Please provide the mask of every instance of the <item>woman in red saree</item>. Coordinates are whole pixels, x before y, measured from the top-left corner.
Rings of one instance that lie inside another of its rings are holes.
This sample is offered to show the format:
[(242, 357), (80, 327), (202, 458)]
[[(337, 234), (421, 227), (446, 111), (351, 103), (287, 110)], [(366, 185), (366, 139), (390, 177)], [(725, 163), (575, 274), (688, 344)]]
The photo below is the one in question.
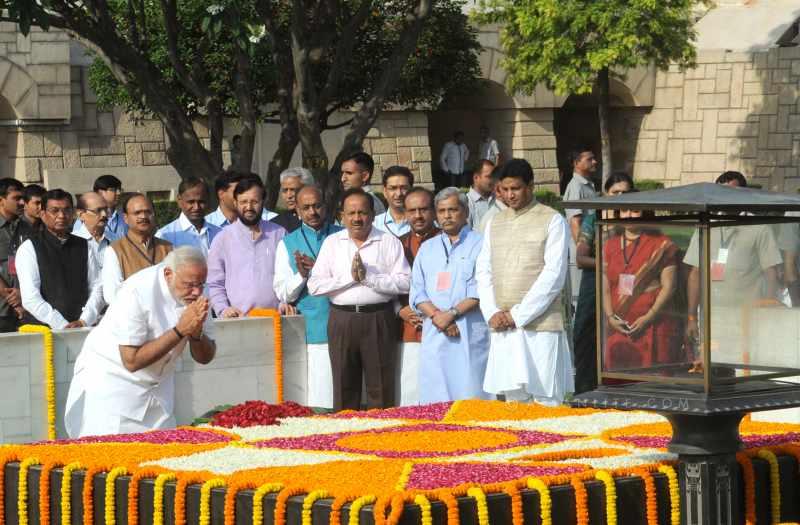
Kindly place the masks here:
[[(606, 240), (603, 249), (603, 308), (608, 325), (607, 338), (604, 350), (604, 370), (609, 371), (643, 367), (676, 362), (680, 359), (681, 340), (678, 320), (667, 312), (674, 293), (678, 260), (677, 247), (670, 238), (657, 231), (643, 229), (640, 225), (624, 225), (623, 232)], [(641, 211), (621, 211), (619, 217), (636, 219), (641, 217)]]

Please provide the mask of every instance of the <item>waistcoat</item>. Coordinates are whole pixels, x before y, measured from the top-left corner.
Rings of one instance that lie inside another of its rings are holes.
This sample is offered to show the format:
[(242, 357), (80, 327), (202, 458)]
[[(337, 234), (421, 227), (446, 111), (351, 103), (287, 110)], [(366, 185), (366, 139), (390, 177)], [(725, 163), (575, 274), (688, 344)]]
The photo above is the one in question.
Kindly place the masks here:
[(88, 249), (86, 240), (74, 235), (68, 235), (66, 242), (62, 243), (52, 234), (46, 230), (39, 232), (30, 238), (35, 250), (40, 278), (40, 292), (43, 298), (69, 322), (79, 319), (89, 295), (88, 274)]
[(160, 263), (173, 248), (172, 244), (167, 241), (154, 237), (151, 239), (150, 244), (147, 249), (143, 246), (137, 244), (126, 235), (125, 236), (113, 242), (110, 247), (113, 249), (118, 259), (124, 280), (140, 270), (154, 265)]

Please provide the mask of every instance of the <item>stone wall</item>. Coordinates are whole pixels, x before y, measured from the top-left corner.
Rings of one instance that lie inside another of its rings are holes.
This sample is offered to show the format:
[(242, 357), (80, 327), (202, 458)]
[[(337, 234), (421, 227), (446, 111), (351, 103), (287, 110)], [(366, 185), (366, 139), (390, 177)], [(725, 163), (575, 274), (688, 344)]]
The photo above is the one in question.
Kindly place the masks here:
[(634, 172), (638, 178), (660, 179), (671, 185), (713, 180), (724, 170), (739, 170), (756, 184), (770, 190), (796, 192), (800, 184), (800, 46), (752, 53), (716, 51), (699, 52), (697, 68), (682, 72), (675, 68), (658, 73), (654, 107), (644, 118), (637, 144)]
[[(189, 424), (194, 418), (221, 404), (234, 404), (254, 399), (276, 402), (276, 382), (272, 320), (264, 318), (215, 320), (217, 352), (214, 360), (207, 365), (199, 365), (192, 360), (187, 351), (183, 353), (176, 368), (176, 417), (178, 424)], [(0, 443), (25, 442), (47, 439), (47, 420), (45, 384), (45, 365), (41, 334), (0, 334), (0, 383), (3, 387), (3, 395), (0, 399)], [(305, 404), (307, 399), (307, 370), (304, 320), (301, 316), (283, 317), (283, 377), (285, 398)], [(54, 363), (56, 386), (56, 429), (59, 437), (65, 437), (63, 419), (66, 400), (75, 362), (90, 329), (54, 330)]]

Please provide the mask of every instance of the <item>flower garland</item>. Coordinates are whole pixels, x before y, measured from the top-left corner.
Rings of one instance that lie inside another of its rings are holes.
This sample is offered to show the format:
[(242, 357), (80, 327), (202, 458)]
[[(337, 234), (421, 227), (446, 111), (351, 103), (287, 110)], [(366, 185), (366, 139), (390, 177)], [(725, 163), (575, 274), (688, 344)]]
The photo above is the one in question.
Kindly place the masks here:
[(115, 467), (107, 474), (105, 482), (105, 495), (104, 493), (105, 506), (104, 510), (105, 514), (105, 525), (116, 525), (115, 484), (117, 478), (122, 475), (128, 475), (128, 470), (124, 467)]
[(414, 466), (414, 462), (406, 462), (400, 475), (395, 488), (396, 490), (401, 492), (405, 490), (409, 480), (412, 471)]
[(647, 525), (658, 525), (658, 507), (657, 494), (654, 479), (652, 474), (649, 470), (643, 469), (634, 469), (634, 474), (642, 478), (645, 490), (646, 506), (646, 513)]
[(443, 490), (438, 493), (438, 499), (446, 505), (447, 511), (447, 525), (459, 525), (460, 519), (459, 510), (457, 500), (453, 493), (451, 491)]
[(54, 350), (52, 333), (49, 327), (36, 325), (23, 325), (17, 330), (21, 333), (37, 333), (43, 335), (43, 342), (45, 373), (45, 394), (47, 421), (47, 439), (52, 441), (56, 439), (56, 392), (54, 362)]
[[(186, 525), (186, 493), (189, 485), (199, 483), (204, 483), (207, 478), (186, 476), (182, 476), (177, 478), (174, 503), (174, 525)], [(162, 517), (162, 523), (159, 525), (163, 525), (163, 514)]]
[[(165, 484), (176, 480), (176, 475), (173, 473), (164, 473), (157, 476), (154, 482), (153, 505), (153, 525), (164, 525), (164, 509), (163, 507), (164, 491)], [(176, 508), (177, 506), (177, 492), (176, 494)]]
[(52, 470), (63, 465), (60, 461), (50, 461), (43, 465), (40, 473), (39, 482), (39, 517), (40, 523), (49, 525), (51, 517), (50, 494), (50, 479)]
[[(523, 525), (524, 518), (523, 513), (522, 497), (519, 489), (515, 484), (511, 483), (503, 487), (503, 491), (509, 495), (511, 502), (512, 525)], [(578, 523), (578, 525), (588, 525), (588, 522), (585, 524)]]
[(780, 523), (781, 511), (780, 475), (778, 461), (776, 455), (772, 452), (766, 449), (760, 449), (757, 453), (758, 457), (765, 460), (769, 463), (770, 471), (770, 493), (771, 515), (771, 521), (774, 525)]
[(361, 496), (353, 501), (350, 506), (349, 513), (348, 525), (359, 525), (360, 521), (360, 511), (365, 505), (374, 504), (377, 500), (376, 495), (369, 495)]
[(21, 462), (19, 467), (18, 482), (18, 521), (19, 525), (28, 525), (28, 484), (27, 480), (29, 468), (34, 465), (40, 465), (41, 461), (35, 457), (28, 457)]
[(224, 525), (235, 525), (236, 513), (236, 498), (240, 490), (255, 489), (257, 485), (252, 481), (244, 481), (229, 485), (228, 486), (225, 494), (224, 505)]
[(603, 482), (605, 489), (606, 525), (617, 525), (618, 518), (617, 513), (617, 496), (615, 482), (611, 474), (606, 471), (599, 471), (595, 473), (595, 479)]
[(200, 498), (199, 521), (199, 525), (210, 525), (211, 521), (211, 489), (223, 487), (226, 485), (226, 481), (221, 478), (214, 478), (204, 482), (201, 487)]
[(265, 484), (257, 488), (253, 496), (253, 509), (252, 513), (253, 519), (253, 525), (263, 525), (263, 498), (269, 493), (278, 492), (283, 489), (283, 485), (279, 483), (268, 483), (270, 484)]
[(539, 504), (541, 525), (552, 525), (552, 503), (549, 488), (540, 478), (528, 478), (527, 485), (529, 489), (538, 491), (539, 497)]
[(329, 496), (328, 492), (323, 490), (317, 490), (309, 493), (304, 499), (302, 506), (302, 525), (312, 525), (312, 508), (314, 503), (318, 500), (328, 498)]
[(422, 494), (417, 494), (414, 499), (414, 503), (420, 507), (421, 519), (420, 525), (432, 525), (431, 504), (429, 500), (426, 496)]
[(82, 501), (83, 499), (83, 525), (93, 525), (94, 521), (93, 482), (95, 476), (101, 472), (108, 471), (109, 469), (102, 466), (95, 466), (86, 470), (83, 488)]
[(386, 525), (386, 508), (390, 502), (389, 498), (385, 497), (379, 497), (376, 501), (373, 507), (373, 517), (375, 525)]
[(286, 525), (286, 510), (288, 499), (294, 496), (300, 495), (306, 492), (302, 487), (292, 486), (294, 487), (286, 487), (279, 492), (277, 497), (274, 512), (273, 525)]
[(669, 465), (662, 465), (658, 467), (658, 471), (667, 477), (670, 500), (670, 525), (680, 525), (681, 521), (680, 499), (679, 482), (677, 474), (674, 468)]
[(329, 525), (341, 525), (341, 511), (344, 505), (349, 501), (351, 501), (352, 497), (345, 495), (336, 496), (331, 504), (331, 506), (329, 517)]
[(140, 481), (145, 478), (154, 478), (158, 475), (157, 472), (152, 469), (142, 469), (135, 472), (132, 476), (129, 483), (128, 488), (127, 521), (127, 525), (138, 525), (139, 488)]
[(74, 462), (65, 466), (62, 471), (61, 492), (61, 496), (60, 500), (61, 506), (61, 525), (71, 525), (71, 498), (72, 492), (71, 488), (72, 480), (72, 475), (75, 470), (80, 470), (84, 467), (78, 462)]
[(746, 525), (756, 525), (755, 494), (755, 477), (754, 470), (751, 459), (746, 454), (741, 452), (736, 454), (737, 461), (741, 467), (744, 482), (745, 502), (745, 521)]
[(282, 403), (284, 399), (284, 388), (282, 360), (283, 356), (282, 339), (282, 320), (279, 312), (274, 309), (270, 309), (254, 308), (248, 312), (248, 317), (267, 317), (272, 319), (274, 332), (273, 337), (275, 374), (276, 388), (276, 403)]
[(488, 507), (484, 491), (478, 487), (468, 488), (467, 495), (475, 499), (477, 511), (478, 525), (489, 525), (489, 518)]
[(588, 500), (588, 494), (583, 481), (580, 476), (575, 476), (570, 479), (570, 485), (573, 487), (576, 507), (576, 517), (577, 525), (589, 525)]

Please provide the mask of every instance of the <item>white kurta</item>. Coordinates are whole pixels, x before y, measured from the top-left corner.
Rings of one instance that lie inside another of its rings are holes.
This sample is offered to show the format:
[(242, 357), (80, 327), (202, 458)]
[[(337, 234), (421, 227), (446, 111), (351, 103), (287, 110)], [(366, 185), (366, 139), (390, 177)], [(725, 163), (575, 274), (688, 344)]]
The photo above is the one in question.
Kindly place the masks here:
[[(124, 282), (117, 295), (118, 299), (110, 307), (98, 326), (89, 334), (77, 359), (66, 405), (65, 424), (68, 435), (74, 437), (122, 433), (174, 427), (174, 370), (179, 357), (186, 347), (185, 340), (158, 361), (136, 372), (129, 372), (122, 362), (119, 345), (140, 346), (158, 337), (175, 326), (184, 308), (171, 295), (164, 274), (164, 264), (159, 264), (140, 271)], [(204, 333), (213, 340), (213, 324), (209, 314), (204, 327)]]
[[(519, 304), (512, 306), (510, 313), (518, 328), (502, 332), (490, 331), (490, 349), (483, 389), (487, 392), (497, 394), (509, 392), (514, 399), (526, 398), (525, 392), (535, 401), (550, 404), (561, 403), (566, 394), (574, 389), (573, 372), (566, 333), (562, 331), (534, 331), (521, 328), (544, 313), (553, 301), (559, 300), (567, 274), (569, 232), (565, 219), (560, 215), (555, 215), (549, 223), (544, 255), (545, 267)], [(495, 301), (491, 261), (491, 219), (484, 232), (484, 240), (476, 265), (476, 274), (481, 311), (487, 321), (500, 310)]]

